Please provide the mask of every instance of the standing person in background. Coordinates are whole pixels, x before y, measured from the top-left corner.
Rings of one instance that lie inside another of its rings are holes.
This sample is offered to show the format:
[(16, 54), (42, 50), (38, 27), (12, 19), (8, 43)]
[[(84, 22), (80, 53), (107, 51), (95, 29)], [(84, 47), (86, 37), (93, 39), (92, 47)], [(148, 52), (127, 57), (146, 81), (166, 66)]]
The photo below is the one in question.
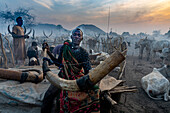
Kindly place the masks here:
[(17, 24), (13, 26), (12, 32), (13, 42), (14, 51), (14, 55), (16, 62), (16, 64), (20, 65), (24, 65), (25, 63), (26, 54), (25, 41), (26, 38), (29, 38), (29, 36), (24, 34), (24, 29), (22, 28), (23, 22), (23, 21), (22, 17), (17, 17), (16, 20)]

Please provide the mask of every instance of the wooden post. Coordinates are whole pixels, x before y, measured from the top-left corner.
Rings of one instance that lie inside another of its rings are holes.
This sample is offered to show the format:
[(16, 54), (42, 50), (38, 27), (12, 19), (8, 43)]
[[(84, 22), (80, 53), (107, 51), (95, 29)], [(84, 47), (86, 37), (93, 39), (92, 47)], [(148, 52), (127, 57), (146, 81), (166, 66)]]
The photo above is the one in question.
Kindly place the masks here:
[(6, 36), (4, 38), (7, 40), (9, 49), (10, 49), (11, 55), (13, 66), (15, 66), (14, 58), (12, 50), (10, 46), (10, 43)]
[(3, 47), (3, 42), (2, 37), (0, 32), (0, 34), (1, 46), (2, 51), (5, 62), (5, 68), (8, 68), (7, 63), (7, 57)]

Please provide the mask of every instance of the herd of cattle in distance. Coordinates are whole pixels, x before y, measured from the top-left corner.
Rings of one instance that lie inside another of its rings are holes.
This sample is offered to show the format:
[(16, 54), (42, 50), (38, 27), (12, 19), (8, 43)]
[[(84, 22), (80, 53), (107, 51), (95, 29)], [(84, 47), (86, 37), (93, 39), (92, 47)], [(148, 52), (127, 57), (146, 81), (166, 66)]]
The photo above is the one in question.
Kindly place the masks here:
[[(166, 101), (170, 100), (169, 92), (169, 88), (170, 84), (168, 79), (167, 81), (167, 77), (170, 77), (170, 41), (166, 40), (156, 40), (150, 39), (146, 37), (147, 38), (138, 38), (138, 41), (135, 42), (134, 47), (135, 49), (139, 49), (139, 59), (142, 59), (144, 56), (144, 52), (146, 52), (146, 57), (148, 61), (154, 62), (154, 60), (159, 54), (159, 58), (161, 58), (163, 62), (164, 66), (158, 69), (154, 68), (152, 72), (145, 76), (141, 79), (141, 83), (143, 88), (146, 92), (150, 98), (158, 100), (160, 99), (164, 99)], [(26, 39), (26, 48), (28, 48), (31, 44), (31, 42), (36, 41), (38, 44), (38, 49), (40, 54), (40, 58), (44, 56), (41, 56), (42, 50), (42, 45), (43, 41), (52, 42), (54, 43), (50, 44), (51, 48), (53, 49), (58, 46), (56, 45), (61, 45), (62, 43), (63, 42), (58, 42), (58, 44), (56, 39), (49, 38), (52, 36), (53, 32), (51, 31), (50, 35), (48, 37), (44, 31), (43, 30), (43, 34), (45, 38), (35, 38), (35, 30), (33, 30), (33, 35), (28, 39)], [(5, 50), (5, 53), (11, 53), (12, 55), (12, 51), (8, 49), (7, 48), (7, 47), (11, 47), (12, 49), (12, 41), (9, 41), (8, 38), (12, 40), (12, 36), (10, 36), (11, 32), (9, 26), (8, 27), (9, 34), (5, 35), (2, 36), (1, 42), (1, 48)], [(112, 44), (110, 44), (113, 48), (111, 49), (116, 49), (120, 48), (115, 46), (120, 45), (117, 43), (126, 43), (127, 47), (128, 50), (133, 43), (133, 39), (127, 41), (126, 39), (128, 39), (127, 37), (125, 38), (118, 37), (114, 38), (111, 38), (109, 39)], [(105, 57), (104, 59), (108, 57), (109, 54), (108, 54), (106, 50), (104, 51), (102, 51), (102, 47), (99, 48), (101, 48), (100, 51), (96, 51), (96, 53), (90, 48), (87, 49), (93, 51), (91, 54), (89, 50), (89, 54), (96, 57), (97, 56), (104, 55)], [(0, 64), (2, 68), (3, 60), (4, 62), (2, 53), (1, 51), (0, 60), (1, 61)], [(63, 41), (69, 37), (68, 35), (67, 37), (62, 39), (62, 41)], [(108, 44), (103, 47), (107, 48), (109, 44), (107, 43)], [(31, 32), (30, 30), (27, 34), (30, 34)], [(102, 46), (102, 44), (97, 44), (100, 46)], [(55, 54), (58, 54), (58, 52), (55, 52)], [(26, 34), (26, 29), (25, 28), (25, 32)], [(7, 40), (5, 43), (5, 39)], [(98, 42), (99, 43), (102, 39)], [(110, 42), (109, 41), (105, 41), (108, 42)], [(8, 55), (7, 55), (8, 57), (10, 56)], [(3, 46), (4, 44), (4, 47), (2, 47)]]

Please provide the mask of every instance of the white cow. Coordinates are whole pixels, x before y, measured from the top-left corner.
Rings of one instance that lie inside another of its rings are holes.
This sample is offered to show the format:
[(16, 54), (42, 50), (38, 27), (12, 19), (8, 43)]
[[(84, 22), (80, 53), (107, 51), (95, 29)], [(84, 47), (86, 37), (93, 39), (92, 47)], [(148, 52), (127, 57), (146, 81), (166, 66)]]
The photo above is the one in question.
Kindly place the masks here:
[(96, 61), (103, 61), (110, 56), (108, 53), (100, 51), (102, 52), (100, 52), (101, 54), (97, 56)]
[(154, 41), (150, 44), (151, 46), (151, 54), (152, 52), (151, 56), (152, 54), (152, 59), (155, 58), (156, 54), (156, 52), (162, 53), (163, 49), (166, 48), (170, 48), (170, 41), (164, 40), (160, 40), (162, 41)]
[(160, 57), (163, 61), (163, 64), (166, 65), (170, 65), (170, 48), (164, 48), (162, 51), (161, 55), (160, 53)]
[(145, 76), (141, 79), (141, 83), (143, 88), (150, 98), (157, 100), (165, 99), (163, 100), (168, 101), (170, 99), (169, 92), (169, 83), (168, 79), (166, 79), (155, 67), (152, 72), (149, 74)]
[(165, 65), (157, 70), (165, 77), (169, 79), (170, 77), (170, 65)]
[(161, 41), (152, 40), (145, 38), (146, 39), (142, 39), (137, 43), (135, 43), (135, 49), (139, 48), (139, 58), (142, 58), (143, 53), (144, 49), (145, 48), (146, 48), (147, 56), (147, 60), (151, 59), (153, 62), (154, 57), (155, 59), (156, 53), (162, 53), (162, 50), (165, 48), (170, 48), (170, 41), (166, 40), (159, 40)]

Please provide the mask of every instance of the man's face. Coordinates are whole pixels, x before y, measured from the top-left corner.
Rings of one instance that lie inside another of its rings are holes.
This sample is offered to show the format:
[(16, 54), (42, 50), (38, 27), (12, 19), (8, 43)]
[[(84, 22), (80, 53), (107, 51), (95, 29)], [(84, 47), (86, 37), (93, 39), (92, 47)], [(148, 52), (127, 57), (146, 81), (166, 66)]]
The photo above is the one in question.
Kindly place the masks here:
[(18, 23), (19, 26), (22, 26), (23, 24), (23, 20), (22, 19), (18, 19), (17, 23)]
[(80, 43), (83, 39), (83, 35), (81, 31), (79, 30), (77, 30), (73, 32), (72, 35), (72, 43), (76, 44), (77, 45), (81, 44)]

